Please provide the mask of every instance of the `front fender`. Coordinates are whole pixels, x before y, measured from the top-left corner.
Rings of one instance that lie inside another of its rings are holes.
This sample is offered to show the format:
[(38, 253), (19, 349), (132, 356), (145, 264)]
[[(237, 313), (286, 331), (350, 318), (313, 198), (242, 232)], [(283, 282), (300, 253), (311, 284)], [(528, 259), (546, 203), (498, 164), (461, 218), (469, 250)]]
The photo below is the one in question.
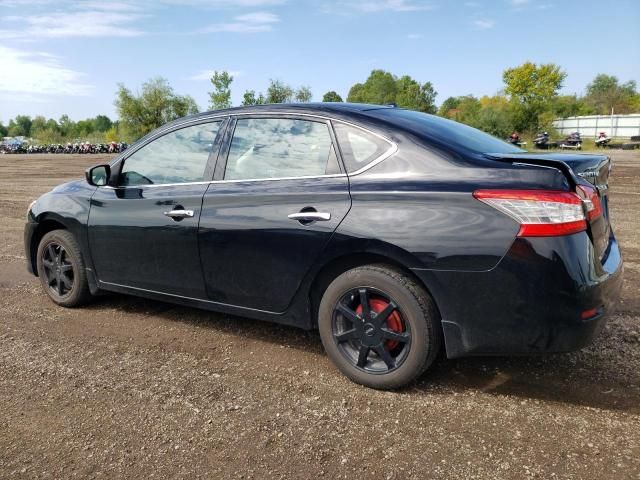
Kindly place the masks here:
[(87, 268), (93, 270), (93, 264), (88, 243), (87, 227), (89, 215), (91, 198), (96, 188), (83, 181), (76, 181), (63, 184), (43, 195), (35, 202), (28, 214), (27, 223), (25, 227), (25, 248), (27, 257), (30, 261), (33, 273), (38, 274), (35, 265), (35, 255), (40, 240), (44, 234), (57, 228), (63, 228), (69, 230), (80, 244)]

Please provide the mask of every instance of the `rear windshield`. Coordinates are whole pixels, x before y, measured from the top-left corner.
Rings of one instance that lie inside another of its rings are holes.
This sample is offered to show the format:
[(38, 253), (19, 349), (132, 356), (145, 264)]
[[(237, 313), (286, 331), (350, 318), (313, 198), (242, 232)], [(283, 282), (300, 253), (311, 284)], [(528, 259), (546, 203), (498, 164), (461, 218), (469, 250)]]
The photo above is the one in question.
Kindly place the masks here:
[(413, 132), (424, 135), (428, 139), (433, 139), (443, 143), (464, 148), (479, 153), (521, 153), (523, 150), (475, 128), (453, 121), (436, 116), (414, 111), (393, 108), (395, 109), (381, 109), (375, 111), (376, 116), (387, 118), (400, 126), (404, 127)]

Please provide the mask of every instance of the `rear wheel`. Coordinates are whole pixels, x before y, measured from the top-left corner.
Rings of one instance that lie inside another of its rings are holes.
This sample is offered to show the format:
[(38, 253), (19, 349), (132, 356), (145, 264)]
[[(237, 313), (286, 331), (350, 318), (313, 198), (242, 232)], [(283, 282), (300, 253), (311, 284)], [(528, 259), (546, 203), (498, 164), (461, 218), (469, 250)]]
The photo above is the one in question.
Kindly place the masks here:
[(67, 307), (74, 307), (86, 303), (91, 297), (87, 280), (84, 262), (79, 245), (71, 233), (66, 230), (54, 230), (44, 235), (40, 242), (37, 253), (37, 263), (38, 275), (44, 290), (55, 303)]
[(378, 265), (369, 265), (352, 269), (339, 276), (329, 285), (322, 298), (319, 311), (319, 328), (322, 341), (327, 354), (338, 368), (353, 381), (376, 389), (391, 389), (403, 386), (414, 380), (428, 368), (436, 357), (441, 343), (441, 337), (436, 309), (428, 293), (405, 274), (390, 267)]

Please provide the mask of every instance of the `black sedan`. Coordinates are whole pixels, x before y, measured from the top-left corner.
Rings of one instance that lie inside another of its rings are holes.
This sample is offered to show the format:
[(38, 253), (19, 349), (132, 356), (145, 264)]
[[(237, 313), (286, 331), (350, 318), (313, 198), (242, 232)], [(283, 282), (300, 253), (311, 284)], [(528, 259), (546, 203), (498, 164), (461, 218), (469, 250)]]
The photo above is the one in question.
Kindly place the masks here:
[(569, 351), (583, 347), (600, 332), (622, 286), (622, 258), (609, 221), (608, 179), (612, 162), (605, 155), (531, 154), (472, 128), (442, 118), (388, 106), (337, 104), (271, 105), (210, 112), (177, 120), (147, 135), (109, 164), (88, 169), (85, 180), (67, 183), (40, 197), (29, 209), (24, 239), (29, 270), (39, 277), (46, 293), (59, 305), (75, 308), (102, 291), (120, 292), (319, 331), (325, 350), (338, 368), (352, 380), (376, 388), (398, 388), (415, 379), (431, 365), (441, 349), (448, 358), (482, 354), (520, 354)]

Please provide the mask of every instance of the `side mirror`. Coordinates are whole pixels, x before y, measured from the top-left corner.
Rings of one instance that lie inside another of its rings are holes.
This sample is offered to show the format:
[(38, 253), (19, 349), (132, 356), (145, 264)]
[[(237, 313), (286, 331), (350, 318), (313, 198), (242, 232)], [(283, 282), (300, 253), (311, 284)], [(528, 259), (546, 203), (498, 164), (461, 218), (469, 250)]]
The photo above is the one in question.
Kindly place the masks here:
[(97, 186), (102, 186), (107, 185), (110, 177), (110, 166), (106, 164), (104, 165), (100, 165), (89, 168), (85, 171), (85, 176), (86, 180), (90, 185)]

